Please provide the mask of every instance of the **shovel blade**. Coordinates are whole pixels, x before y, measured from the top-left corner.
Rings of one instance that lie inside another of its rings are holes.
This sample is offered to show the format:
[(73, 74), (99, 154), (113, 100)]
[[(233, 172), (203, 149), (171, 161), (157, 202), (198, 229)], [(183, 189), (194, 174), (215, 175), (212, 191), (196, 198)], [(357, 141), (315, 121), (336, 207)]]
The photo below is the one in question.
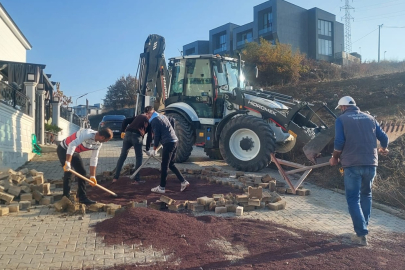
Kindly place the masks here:
[(315, 164), (317, 164), (316, 158), (321, 155), (320, 154), (325, 147), (329, 144), (334, 137), (334, 129), (328, 129), (320, 132), (302, 148), (305, 155), (309, 160)]

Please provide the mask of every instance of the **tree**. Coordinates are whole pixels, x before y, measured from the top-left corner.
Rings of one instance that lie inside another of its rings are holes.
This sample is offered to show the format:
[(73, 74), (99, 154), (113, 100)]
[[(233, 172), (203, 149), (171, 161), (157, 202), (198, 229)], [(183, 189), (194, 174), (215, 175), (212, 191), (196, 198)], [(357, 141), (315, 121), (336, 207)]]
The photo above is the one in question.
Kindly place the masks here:
[(104, 100), (104, 107), (107, 109), (117, 109), (122, 108), (131, 107), (135, 106), (136, 98), (136, 90), (138, 87), (138, 80), (134, 76), (128, 75), (126, 77), (122, 76), (112, 85), (109, 86), (107, 93)]
[(254, 42), (248, 43), (242, 51), (242, 58), (247, 62), (256, 64), (259, 70), (259, 76), (256, 82), (262, 85), (280, 84), (293, 82), (294, 83), (298, 81), (300, 76), (300, 72), (303, 67), (300, 63), (305, 59), (305, 55), (298, 52), (293, 52), (290, 45), (277, 43), (273, 45), (268, 41), (262, 38), (261, 38), (259, 43)]
[(54, 97), (59, 97), (59, 102), (60, 102), (62, 107), (68, 107), (72, 102), (72, 97), (68, 97), (65, 95), (64, 95), (63, 91), (60, 90), (60, 82), (57, 82), (56, 85), (57, 90), (53, 94)]

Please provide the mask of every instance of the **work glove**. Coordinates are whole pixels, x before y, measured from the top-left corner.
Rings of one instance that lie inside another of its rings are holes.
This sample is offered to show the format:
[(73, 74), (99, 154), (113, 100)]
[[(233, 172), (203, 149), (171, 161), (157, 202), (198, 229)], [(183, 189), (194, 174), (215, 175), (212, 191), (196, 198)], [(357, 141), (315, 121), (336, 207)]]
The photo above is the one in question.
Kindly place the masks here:
[(156, 155), (155, 150), (154, 150), (150, 149), (152, 150), (146, 151), (146, 154), (151, 157)]
[(121, 139), (124, 139), (125, 135), (125, 132), (122, 132), (121, 135)]
[(65, 166), (64, 164), (63, 169), (66, 173), (67, 172), (71, 170), (71, 163), (67, 161), (65, 161)]
[(91, 182), (89, 184), (92, 186), (96, 186), (97, 185), (97, 181), (95, 177), (96, 176), (91, 176), (90, 179)]

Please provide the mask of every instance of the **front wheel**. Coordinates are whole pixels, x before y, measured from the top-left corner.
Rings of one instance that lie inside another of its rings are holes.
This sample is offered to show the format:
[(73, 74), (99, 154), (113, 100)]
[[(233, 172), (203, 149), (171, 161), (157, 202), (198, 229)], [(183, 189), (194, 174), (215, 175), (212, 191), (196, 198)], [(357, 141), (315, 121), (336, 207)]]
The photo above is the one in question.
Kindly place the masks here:
[(260, 118), (253, 116), (245, 115), (231, 119), (225, 126), (220, 135), (220, 150), (223, 157), (226, 162), (237, 170), (248, 171), (258, 171), (266, 167), (269, 163), (271, 158), (270, 154), (275, 152), (275, 137), (270, 125)]
[(166, 116), (174, 118), (175, 126), (174, 124), (175, 133), (178, 139), (178, 146), (176, 155), (174, 161), (176, 163), (181, 163), (186, 161), (190, 156), (193, 149), (195, 138), (192, 127), (186, 119), (182, 116), (176, 113), (167, 113)]

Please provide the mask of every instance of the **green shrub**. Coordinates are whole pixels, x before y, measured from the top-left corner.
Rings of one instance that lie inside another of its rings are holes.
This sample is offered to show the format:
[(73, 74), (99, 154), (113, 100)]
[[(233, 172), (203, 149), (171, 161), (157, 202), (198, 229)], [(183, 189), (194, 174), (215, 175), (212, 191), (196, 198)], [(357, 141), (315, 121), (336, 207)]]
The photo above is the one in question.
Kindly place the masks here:
[(62, 129), (55, 125), (45, 123), (45, 131), (48, 131), (53, 133), (57, 133), (61, 131)]

